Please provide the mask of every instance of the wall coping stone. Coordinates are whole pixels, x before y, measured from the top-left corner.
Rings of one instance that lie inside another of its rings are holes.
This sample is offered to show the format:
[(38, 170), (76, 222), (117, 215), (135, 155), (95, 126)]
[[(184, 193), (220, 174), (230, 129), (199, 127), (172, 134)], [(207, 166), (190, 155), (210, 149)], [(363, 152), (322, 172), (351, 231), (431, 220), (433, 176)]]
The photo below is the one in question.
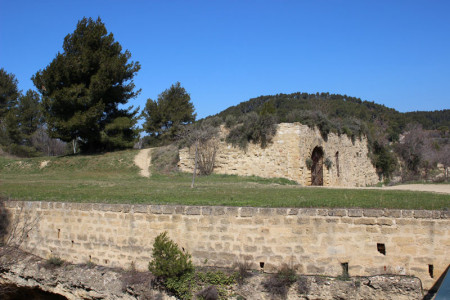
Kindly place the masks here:
[(296, 216), (301, 217), (305, 216), (328, 217), (359, 217), (366, 218), (429, 219), (450, 219), (450, 210), (435, 210), (381, 209), (349, 208), (290, 208), (244, 207), (222, 206), (199, 206), (177, 205), (134, 204), (83, 203), (60, 202), (44, 201), (28, 201), (8, 200), (4, 202), (6, 208), (18, 208), (42, 210), (54, 209), (63, 210), (74, 210), (89, 211), (96, 210), (110, 212), (168, 214), (217, 216), (224, 215), (239, 217), (270, 216)]

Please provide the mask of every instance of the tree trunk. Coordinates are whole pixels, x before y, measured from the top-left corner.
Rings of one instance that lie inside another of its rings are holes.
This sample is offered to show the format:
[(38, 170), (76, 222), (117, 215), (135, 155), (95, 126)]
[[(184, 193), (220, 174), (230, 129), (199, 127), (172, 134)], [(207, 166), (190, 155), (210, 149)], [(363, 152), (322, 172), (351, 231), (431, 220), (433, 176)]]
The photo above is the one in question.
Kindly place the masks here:
[(192, 179), (191, 188), (194, 188), (195, 178), (197, 170), (198, 158), (198, 139), (195, 144), (195, 155), (194, 168), (193, 175)]
[(73, 154), (76, 154), (76, 141), (77, 140), (73, 139)]

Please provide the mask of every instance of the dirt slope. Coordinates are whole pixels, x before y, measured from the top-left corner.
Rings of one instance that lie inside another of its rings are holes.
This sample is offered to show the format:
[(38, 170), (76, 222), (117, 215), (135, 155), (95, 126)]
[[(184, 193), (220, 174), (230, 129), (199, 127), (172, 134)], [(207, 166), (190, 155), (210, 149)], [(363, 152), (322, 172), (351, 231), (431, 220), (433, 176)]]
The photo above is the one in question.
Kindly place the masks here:
[(151, 173), (150, 174), (151, 158), (151, 154), (152, 148), (148, 148), (150, 149), (143, 149), (135, 156), (134, 161), (135, 165), (139, 167), (141, 170), (140, 172), (141, 176), (146, 177), (150, 177)]

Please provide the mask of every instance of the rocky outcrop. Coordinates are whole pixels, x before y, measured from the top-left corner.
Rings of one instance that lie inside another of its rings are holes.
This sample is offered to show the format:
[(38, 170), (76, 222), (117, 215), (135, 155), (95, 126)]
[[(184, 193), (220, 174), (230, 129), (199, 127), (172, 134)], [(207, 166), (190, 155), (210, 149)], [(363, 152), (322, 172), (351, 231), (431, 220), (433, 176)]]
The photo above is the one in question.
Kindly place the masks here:
[[(14, 284), (20, 287), (38, 288), (45, 291), (61, 295), (69, 299), (146, 299), (175, 300), (176, 298), (165, 293), (152, 288), (152, 275), (148, 272), (126, 271), (118, 269), (89, 265), (76, 265), (65, 263), (60, 266), (55, 265), (31, 255), (25, 255), (13, 265), (0, 263), (3, 267), (0, 270), (0, 284)], [(244, 284), (229, 287), (234, 299), (258, 300), (281, 299), (302, 299), (306, 300), (321, 299), (375, 299), (398, 300), (423, 299), (421, 281), (417, 277), (385, 275), (366, 277), (338, 278), (319, 276), (301, 276), (290, 287), (287, 294), (283, 296), (275, 293), (273, 289), (263, 284), (272, 275), (265, 273), (254, 273), (251, 277), (246, 279)]]
[[(175, 299), (174, 297), (170, 297), (163, 293), (151, 288), (152, 275), (148, 272), (127, 271), (87, 264), (83, 265), (75, 265), (64, 262), (61, 266), (55, 265), (32, 255), (25, 255), (21, 260), (12, 265), (8, 264), (0, 264), (4, 268), (0, 268), (0, 284), (13, 284), (19, 287), (39, 288), (44, 291), (61, 295), (69, 299)], [(3, 262), (9, 258), (2, 257)]]

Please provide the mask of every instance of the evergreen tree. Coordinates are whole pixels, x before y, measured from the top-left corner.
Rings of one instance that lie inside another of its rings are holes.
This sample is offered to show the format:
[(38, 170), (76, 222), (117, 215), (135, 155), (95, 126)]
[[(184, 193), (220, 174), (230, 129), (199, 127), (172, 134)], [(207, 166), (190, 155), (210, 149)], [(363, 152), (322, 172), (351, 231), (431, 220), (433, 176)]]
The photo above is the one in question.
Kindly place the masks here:
[(42, 116), (40, 100), (39, 94), (32, 90), (28, 90), (26, 94), (19, 97), (19, 101), (17, 107), (17, 117), (19, 124), (21, 134), (25, 144), (31, 147), (31, 137), (36, 131), (39, 127), (43, 125), (43, 121)]
[(164, 137), (171, 140), (175, 138), (179, 130), (180, 126), (189, 124), (195, 121), (196, 114), (194, 112), (194, 107), (191, 101), (190, 96), (178, 81), (168, 89), (162, 92), (158, 97), (157, 101), (148, 98), (143, 114), (145, 121), (143, 128), (150, 136), (159, 138)]
[(9, 114), (9, 111), (16, 106), (19, 95), (18, 86), (17, 88), (18, 82), (14, 75), (6, 72), (2, 67), (0, 70), (0, 145), (6, 146), (10, 141), (8, 131), (14, 123), (13, 116)]
[(135, 87), (132, 80), (140, 68), (139, 62), (129, 62), (131, 55), (129, 51), (122, 52), (122, 46), (115, 41), (112, 33), (109, 33), (99, 17), (96, 21), (84, 18), (78, 23), (74, 32), (65, 37), (63, 45), (63, 53), (58, 53), (51, 63), (44, 69), (36, 73), (32, 79), (36, 87), (43, 96), (43, 102), (44, 112), (50, 136), (68, 142), (80, 141), (82, 150), (91, 152), (130, 147), (138, 137), (138, 131), (135, 127), (137, 110), (119, 108), (120, 104), (127, 104), (129, 100), (136, 97), (140, 91), (134, 91)]
[(0, 70), (0, 122), (5, 118), (8, 111), (17, 104), (17, 100), (19, 96), (19, 91), (17, 86), (18, 84), (17, 80), (13, 74), (8, 74), (2, 67)]

